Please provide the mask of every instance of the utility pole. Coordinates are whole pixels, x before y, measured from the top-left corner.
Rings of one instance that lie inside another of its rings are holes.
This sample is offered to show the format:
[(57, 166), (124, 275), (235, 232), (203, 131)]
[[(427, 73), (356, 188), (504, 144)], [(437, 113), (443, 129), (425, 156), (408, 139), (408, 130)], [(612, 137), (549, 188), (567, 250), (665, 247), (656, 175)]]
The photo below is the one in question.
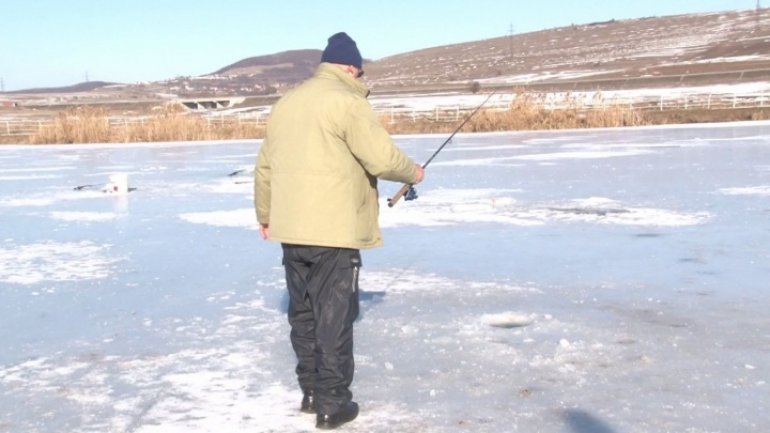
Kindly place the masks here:
[(511, 21), (509, 28), (509, 59), (512, 63), (513, 61), (513, 39), (514, 27), (512, 22)]
[(757, 0), (756, 4), (755, 21), (755, 32), (759, 32), (760, 26), (760, 8), (761, 10), (760, 0)]
[(5, 92), (4, 84), (4, 80), (3, 77), (0, 77), (0, 92)]

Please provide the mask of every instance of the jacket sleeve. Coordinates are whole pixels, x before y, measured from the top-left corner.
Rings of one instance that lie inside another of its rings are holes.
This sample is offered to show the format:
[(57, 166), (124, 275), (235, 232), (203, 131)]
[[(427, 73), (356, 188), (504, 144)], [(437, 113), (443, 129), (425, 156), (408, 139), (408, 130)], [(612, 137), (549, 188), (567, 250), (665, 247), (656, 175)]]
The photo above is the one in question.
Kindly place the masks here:
[(368, 173), (376, 177), (396, 182), (413, 183), (416, 178), (416, 172), (415, 163), (402, 151), (396, 146), (367, 101), (362, 98), (358, 98), (349, 106), (345, 121), (345, 140), (352, 153)]
[(254, 201), (257, 219), (260, 224), (269, 224), (271, 193), (270, 182), (271, 184), (271, 171), (269, 159), (269, 142), (267, 137), (265, 137), (261, 146), (256, 162), (254, 178)]

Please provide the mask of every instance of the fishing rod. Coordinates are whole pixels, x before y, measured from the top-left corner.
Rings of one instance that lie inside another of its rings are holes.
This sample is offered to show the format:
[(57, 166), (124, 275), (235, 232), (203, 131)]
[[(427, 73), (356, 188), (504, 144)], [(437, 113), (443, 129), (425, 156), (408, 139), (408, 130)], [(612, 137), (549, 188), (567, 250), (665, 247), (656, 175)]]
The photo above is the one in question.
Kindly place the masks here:
[[(482, 103), (474, 109), (440, 146), (422, 166), (424, 170), (438, 154), (452, 139), (476, 113), (485, 105), (496, 92), (497, 91), (492, 91)], [(388, 207), (393, 207), (400, 199), (403, 195), (405, 201), (410, 201), (415, 199), (418, 197), (413, 184), (405, 183), (399, 191), (392, 197), (388, 199)]]

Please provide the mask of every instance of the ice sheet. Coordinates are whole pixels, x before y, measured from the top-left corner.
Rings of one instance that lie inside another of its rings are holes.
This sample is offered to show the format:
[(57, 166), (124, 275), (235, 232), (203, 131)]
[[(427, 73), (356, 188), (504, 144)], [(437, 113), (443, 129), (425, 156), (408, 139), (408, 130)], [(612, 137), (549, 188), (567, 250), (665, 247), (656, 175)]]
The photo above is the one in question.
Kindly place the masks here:
[[(428, 168), (426, 181), (416, 187), (420, 198), (388, 208), (385, 201), (401, 185), (381, 182), (381, 221), (386, 247), (364, 252), (361, 276), (361, 315), (356, 325), (356, 375), (352, 390), (362, 409), (359, 418), (341, 431), (360, 432), (420, 431), (425, 432), (762, 432), (768, 424), (770, 352), (770, 203), (770, 123), (458, 135)], [(314, 430), (314, 418), (298, 412), (301, 395), (295, 384), (279, 246), (259, 239), (251, 201), (251, 171), (259, 141), (168, 144), (0, 147), (0, 343), (0, 432), (301, 432)], [(424, 161), (446, 137), (436, 135), (395, 137), (398, 144), (417, 161)], [(132, 192), (122, 196), (100, 192), (112, 172), (126, 172)]]

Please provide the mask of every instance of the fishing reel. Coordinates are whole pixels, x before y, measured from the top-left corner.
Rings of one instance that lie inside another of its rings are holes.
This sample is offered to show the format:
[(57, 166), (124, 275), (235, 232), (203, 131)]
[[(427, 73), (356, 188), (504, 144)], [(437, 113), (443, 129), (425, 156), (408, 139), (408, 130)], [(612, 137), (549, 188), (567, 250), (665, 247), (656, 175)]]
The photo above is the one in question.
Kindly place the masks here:
[(409, 201), (414, 200), (418, 198), (417, 192), (413, 185), (411, 185), (408, 189), (404, 196), (404, 201)]
[(398, 193), (391, 198), (388, 198), (388, 207), (393, 207), (400, 198), (403, 197), (405, 201), (409, 201), (417, 199), (418, 197), (417, 193), (413, 185), (405, 184)]

